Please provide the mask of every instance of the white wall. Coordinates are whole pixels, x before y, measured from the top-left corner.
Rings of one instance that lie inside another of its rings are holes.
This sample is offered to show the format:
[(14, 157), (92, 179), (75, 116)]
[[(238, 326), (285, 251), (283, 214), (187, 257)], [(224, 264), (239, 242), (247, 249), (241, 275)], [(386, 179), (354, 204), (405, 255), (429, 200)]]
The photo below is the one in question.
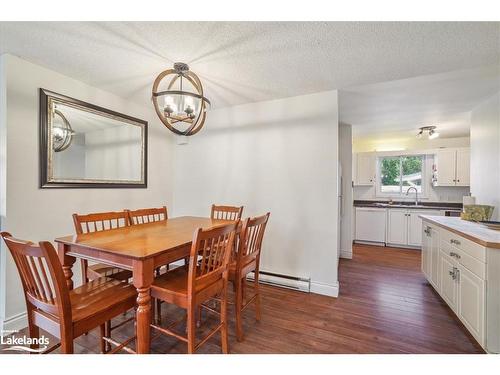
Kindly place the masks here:
[[(5, 69), (4, 59), (0, 57), (0, 230), (3, 226), (3, 218), (5, 217), (6, 203), (6, 160), (6, 140), (7, 136), (6, 129), (6, 111), (4, 110), (6, 107), (6, 85), (4, 73)], [(6, 305), (5, 301), (6, 297), (6, 272), (5, 272), (7, 257), (3, 244), (0, 244), (0, 330), (3, 330), (3, 322), (6, 316)]]
[(477, 204), (488, 204), (496, 207), (494, 214), (494, 221), (500, 219), (500, 114), (500, 94), (498, 93), (477, 107), (472, 111), (471, 122), (471, 194), (476, 197)]
[[(442, 148), (465, 147), (469, 147), (470, 141), (469, 137), (461, 137), (459, 138), (441, 138), (433, 140), (413, 140), (407, 139), (394, 143), (388, 143), (384, 144), (362, 140), (355, 140), (353, 143), (353, 149), (357, 152), (371, 152), (378, 150), (382, 154), (396, 152), (390, 150), (405, 149), (401, 152), (417, 150), (419, 151)], [(424, 179), (427, 192), (425, 197), (418, 197), (424, 201), (435, 202), (448, 202), (461, 203), (464, 195), (468, 195), (470, 191), (470, 187), (434, 187), (431, 182), (432, 174), (432, 166), (435, 160), (429, 154), (426, 158)], [(354, 186), (354, 200), (389, 200), (386, 198), (377, 196), (375, 186)], [(410, 201), (414, 200), (414, 194), (409, 197), (399, 198), (396, 200), (406, 200)]]
[(342, 206), (339, 210), (340, 220), (340, 237), (339, 256), (345, 258), (352, 259), (352, 244), (353, 238), (352, 234), (353, 214), (352, 206), (353, 202), (352, 171), (352, 127), (348, 124), (339, 124), (339, 159), (342, 170)]
[(236, 205), (245, 205), (244, 216), (258, 215), (271, 212), (262, 255), (262, 270), (284, 274), (312, 278), (312, 292), (334, 295), (338, 294), (337, 269), (337, 202), (338, 124), (337, 91), (321, 93), (212, 110), (204, 129), (195, 136), (190, 138), (188, 145), (179, 145), (175, 147), (174, 215), (207, 215), (212, 203)]
[[(1, 59), (3, 71), (0, 81), (5, 84), (6, 100), (0, 108), (0, 129), (6, 129), (6, 158), (0, 158), (2, 170), (1, 195), (2, 230), (6, 230), (19, 237), (34, 240), (52, 240), (56, 237), (74, 232), (71, 216), (74, 212), (89, 212), (149, 206), (172, 205), (173, 143), (170, 134), (159, 121), (151, 108), (139, 106), (126, 100), (55, 72), (30, 63), (9, 55), (2, 55)], [(149, 122), (148, 189), (39, 189), (38, 124), (38, 91), (40, 87), (95, 104), (145, 120)], [(4, 328), (15, 328), (23, 324), (24, 300), (17, 271), (9, 255), (7, 261), (1, 264), (0, 276), (5, 278), (0, 287), (5, 295), (0, 304), (6, 310), (1, 317)], [(75, 276), (75, 280), (79, 281), (79, 266)], [(2, 254), (8, 251), (2, 243)]]
[(415, 137), (404, 137), (406, 138), (395, 139), (391, 138), (387, 139), (373, 138), (354, 138), (353, 143), (353, 152), (364, 152), (385, 151), (398, 150), (396, 149), (412, 150), (433, 149), (443, 147), (468, 147), (470, 143), (469, 137), (445, 138), (440, 138), (432, 140), (425, 139), (419, 139)]

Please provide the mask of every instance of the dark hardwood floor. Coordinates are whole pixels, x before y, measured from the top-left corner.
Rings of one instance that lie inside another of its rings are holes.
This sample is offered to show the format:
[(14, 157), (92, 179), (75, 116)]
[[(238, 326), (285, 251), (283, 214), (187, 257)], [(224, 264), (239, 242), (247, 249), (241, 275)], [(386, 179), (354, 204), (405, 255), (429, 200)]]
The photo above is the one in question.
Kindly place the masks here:
[[(339, 272), (340, 284), (340, 295), (338, 299), (268, 286), (262, 286), (262, 322), (255, 323), (253, 309), (247, 309), (244, 314), (245, 341), (238, 343), (234, 335), (234, 323), (232, 306), (230, 310), (230, 352), (235, 353), (483, 353), (481, 349), (425, 279), (420, 271), (420, 251), (356, 245), (353, 260), (341, 259)], [(152, 352), (157, 353), (186, 353), (186, 345), (173, 338), (161, 336), (152, 340)], [(79, 353), (98, 352), (97, 332), (93, 332), (76, 340), (75, 351)], [(218, 334), (201, 347), (199, 353), (220, 353), (220, 340)], [(163, 304), (163, 316), (170, 321), (175, 321), (183, 314), (182, 310)], [(133, 325), (129, 324), (117, 330), (115, 335), (119, 340), (133, 333)], [(204, 315), (200, 331), (217, 321)]]

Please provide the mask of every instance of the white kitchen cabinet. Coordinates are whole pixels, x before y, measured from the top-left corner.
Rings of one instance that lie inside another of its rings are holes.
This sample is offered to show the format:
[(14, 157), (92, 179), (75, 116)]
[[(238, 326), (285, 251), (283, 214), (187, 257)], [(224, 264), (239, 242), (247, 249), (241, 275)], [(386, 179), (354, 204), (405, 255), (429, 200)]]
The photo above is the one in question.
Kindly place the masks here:
[(484, 337), (484, 317), (485, 313), (484, 309), (485, 289), (485, 281), (480, 278), (463, 266), (459, 265), (458, 268), (458, 308), (457, 314), (461, 320), (475, 338), (481, 343)]
[(395, 245), (407, 245), (408, 233), (408, 209), (397, 209), (389, 208), (387, 215), (388, 219), (387, 232), (387, 243)]
[(466, 148), (458, 149), (456, 153), (456, 186), (470, 186), (470, 149)]
[(470, 186), (470, 148), (459, 148), (457, 149), (442, 149), (437, 152), (435, 162), (437, 170), (437, 178), (434, 183), (435, 186)]
[[(413, 246), (422, 246), (422, 235), (421, 231), (422, 225), (422, 219), (418, 216), (422, 213), (419, 211), (410, 211), (408, 218), (408, 245)], [(436, 213), (427, 213), (433, 215)]]
[(442, 186), (455, 186), (456, 174), (456, 149), (444, 149), (438, 151), (436, 157), (435, 163), (437, 167), (437, 185)]
[(440, 233), (438, 228), (428, 224), (423, 226), (422, 235), (422, 250), (421, 254), (422, 260), (422, 271), (426, 276), (430, 283), (436, 288), (438, 287), (440, 282), (439, 277), (439, 247)]
[(409, 209), (389, 208), (387, 216), (387, 244), (404, 246), (419, 247), (422, 245), (422, 221), (419, 216), (421, 214), (437, 216), (441, 215), (441, 212), (437, 210), (421, 209)]
[(356, 172), (355, 185), (363, 186), (369, 186), (374, 185), (375, 181), (376, 169), (376, 158), (375, 154), (371, 153), (358, 153), (356, 156)]
[(456, 312), (457, 310), (458, 288), (458, 284), (456, 280), (458, 272), (458, 263), (453, 259), (449, 255), (443, 251), (439, 251), (439, 273), (440, 277), (439, 282), (439, 291), (441, 296), (453, 311)]
[(429, 244), (430, 252), (430, 281), (435, 287), (439, 288), (439, 257), (440, 249), (439, 251), (440, 236), (440, 232), (438, 228), (431, 226), (430, 229), (430, 246)]
[(386, 223), (386, 209), (372, 208), (356, 207), (355, 240), (358, 241), (385, 243)]
[[(481, 245), (450, 230), (435, 225), (429, 220), (424, 220), (423, 224), (422, 271), (427, 278), (471, 334), (483, 348), (489, 352), (500, 353), (500, 276), (500, 249), (488, 248)], [(432, 236), (427, 234), (430, 228), (434, 229), (440, 239), (438, 243), (438, 284), (432, 282)]]
[(409, 246), (413, 246), (418, 247), (422, 245), (422, 235), (421, 237), (422, 220), (419, 215), (427, 215), (438, 216), (442, 215), (440, 210), (434, 210), (426, 209), (424, 210), (408, 210), (408, 233), (407, 237)]
[(424, 225), (422, 229), (422, 238), (421, 261), (421, 270), (428, 279), (432, 278), (431, 277), (431, 239), (430, 226)]

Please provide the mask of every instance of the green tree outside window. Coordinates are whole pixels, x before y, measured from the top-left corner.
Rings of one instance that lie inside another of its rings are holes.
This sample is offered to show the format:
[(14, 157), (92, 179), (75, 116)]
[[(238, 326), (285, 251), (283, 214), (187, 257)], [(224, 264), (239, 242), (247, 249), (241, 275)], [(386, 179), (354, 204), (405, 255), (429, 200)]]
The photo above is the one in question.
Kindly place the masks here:
[(423, 156), (397, 156), (395, 157), (384, 157), (380, 158), (380, 192), (385, 193), (404, 194), (409, 187), (414, 186), (420, 194), (422, 191), (422, 182)]

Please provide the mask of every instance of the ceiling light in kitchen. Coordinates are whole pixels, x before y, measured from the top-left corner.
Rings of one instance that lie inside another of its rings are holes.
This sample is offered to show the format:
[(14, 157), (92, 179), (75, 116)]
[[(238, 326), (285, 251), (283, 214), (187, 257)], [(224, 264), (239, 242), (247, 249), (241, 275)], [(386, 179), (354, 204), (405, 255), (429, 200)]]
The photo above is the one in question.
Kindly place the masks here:
[(438, 138), (440, 134), (436, 131), (436, 126), (426, 126), (419, 128), (419, 132), (417, 134), (417, 138), (422, 138), (423, 135), (427, 134), (427, 135), (430, 140)]

